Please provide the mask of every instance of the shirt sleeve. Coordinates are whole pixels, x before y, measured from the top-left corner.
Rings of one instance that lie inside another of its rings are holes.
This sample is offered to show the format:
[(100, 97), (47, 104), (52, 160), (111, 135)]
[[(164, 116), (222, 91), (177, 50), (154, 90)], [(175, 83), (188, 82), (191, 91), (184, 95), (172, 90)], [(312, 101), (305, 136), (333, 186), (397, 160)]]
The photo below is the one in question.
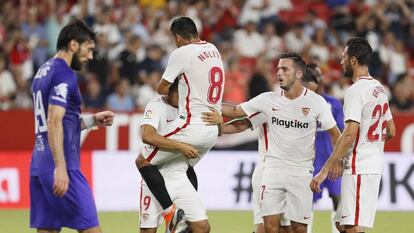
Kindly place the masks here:
[(185, 69), (188, 65), (188, 54), (184, 54), (183, 55), (182, 50), (176, 49), (171, 54), (168, 61), (167, 67), (162, 76), (162, 78), (170, 83), (173, 83), (176, 78), (183, 73)]
[(265, 124), (266, 122), (266, 118), (264, 114), (262, 113), (258, 113), (253, 115), (248, 118), (251, 123), (253, 129), (255, 129), (262, 126), (264, 122)]
[(319, 107), (320, 105), (320, 113), (317, 120), (321, 123), (321, 128), (322, 130), (326, 130), (330, 129), (336, 125), (336, 122), (333, 116), (330, 108), (327, 102), (321, 97), (320, 96), (319, 103), (320, 101)]
[(355, 121), (359, 123), (361, 123), (363, 104), (363, 103), (362, 99), (360, 95), (357, 91), (356, 89), (351, 87), (345, 92), (344, 103), (344, 116), (345, 122), (350, 120)]
[(145, 108), (143, 119), (141, 123), (141, 126), (145, 125), (149, 125), (155, 127), (153, 128), (158, 129), (160, 121), (161, 116), (160, 113), (162, 110), (160, 105), (155, 102), (149, 102)]
[(249, 118), (252, 117), (254, 116), (252, 115), (262, 112), (263, 101), (266, 93), (263, 93), (255, 97), (247, 102), (241, 103), (240, 106)]
[(78, 90), (77, 89), (77, 84), (75, 74), (70, 72), (56, 72), (53, 76), (52, 81), (52, 85), (50, 86), (49, 95), (49, 104), (56, 105), (60, 106), (66, 109), (68, 100), (73, 93)]

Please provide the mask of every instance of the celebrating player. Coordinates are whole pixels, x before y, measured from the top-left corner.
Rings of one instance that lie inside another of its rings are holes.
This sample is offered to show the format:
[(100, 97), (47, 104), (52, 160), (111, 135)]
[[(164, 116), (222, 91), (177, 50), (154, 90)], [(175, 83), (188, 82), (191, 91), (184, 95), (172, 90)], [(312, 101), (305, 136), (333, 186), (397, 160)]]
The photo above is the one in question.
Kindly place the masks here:
[(265, 233), (279, 232), (279, 224), (282, 214), (291, 221), (292, 232), (305, 233), (307, 229), (307, 225), (311, 221), (312, 193), (308, 185), (312, 178), (313, 170), (314, 142), (317, 125), (320, 121), (322, 129), (328, 130), (334, 140), (339, 137), (340, 133), (325, 100), (320, 96), (302, 86), (301, 80), (305, 71), (305, 63), (300, 55), (290, 52), (281, 55), (277, 68), (277, 77), (280, 83), (281, 90), (274, 92), (266, 92), (234, 108), (222, 107), (223, 115), (233, 118), (243, 117), (247, 115), (251, 116), (257, 112), (264, 113), (269, 127), (269, 146), (265, 156), (265, 166), (263, 174), (261, 195), (262, 201), (262, 214), (264, 218)]
[[(306, 71), (302, 81), (304, 86), (313, 91), (321, 95), (326, 100), (329, 105), (338, 127), (342, 131), (344, 127), (342, 105), (340, 101), (335, 98), (324, 93), (322, 83), (321, 85), (322, 73), (318, 66), (314, 64), (306, 64)], [(331, 154), (333, 147), (332, 137), (325, 131), (323, 131), (318, 127), (316, 136), (315, 145), (314, 175), (316, 175), (328, 159)], [(338, 232), (335, 225), (334, 217), (339, 203), (341, 180), (339, 178), (335, 180), (325, 180), (321, 185), (321, 189), (326, 188), (328, 189), (329, 195), (332, 200), (334, 212), (331, 215), (331, 229), (332, 233), (336, 233)], [(313, 202), (316, 202), (323, 197), (321, 192), (315, 192), (313, 195)], [(308, 233), (312, 233), (312, 224), (309, 224), (308, 229)]]
[(346, 228), (338, 229), (348, 233), (364, 232), (366, 227), (373, 227), (379, 191), (381, 176), (384, 164), (384, 145), (386, 141), (395, 136), (395, 128), (386, 93), (381, 83), (369, 75), (368, 67), (372, 56), (372, 48), (364, 38), (349, 38), (346, 43), (341, 62), (345, 77), (352, 78), (353, 84), (346, 90), (344, 102), (345, 128), (340, 138), (335, 146), (332, 154), (322, 169), (313, 179), (310, 186), (313, 191), (321, 192), (320, 186), (327, 176), (333, 164), (343, 158), (345, 167), (342, 178), (341, 199), (336, 216), (336, 221)]
[(35, 141), (30, 170), (30, 226), (37, 229), (38, 233), (59, 232), (63, 226), (75, 229), (79, 232), (97, 233), (101, 232), (98, 221), (96, 209), (92, 193), (85, 178), (80, 171), (80, 133), (81, 129), (109, 126), (113, 123), (114, 113), (107, 111), (101, 112), (84, 118), (80, 118), (81, 97), (76, 76), (74, 70), (78, 71), (89, 60), (93, 59), (93, 54), (95, 34), (86, 25), (83, 21), (73, 20), (60, 31), (57, 43), (57, 54), (40, 67), (34, 78), (32, 86), (35, 122)]
[(139, 171), (146, 182), (149, 188), (161, 205), (164, 210), (166, 223), (168, 227), (166, 232), (174, 232), (177, 218), (176, 215), (179, 211), (173, 203), (166, 188), (161, 174), (155, 166), (176, 157), (185, 156), (190, 159), (188, 164), (193, 165), (200, 160), (202, 156), (208, 152), (214, 144), (217, 138), (218, 130), (216, 126), (207, 125), (201, 118), (203, 113), (212, 108), (219, 109), (222, 99), (224, 84), (224, 79), (223, 64), (220, 53), (214, 45), (200, 39), (194, 22), (189, 17), (181, 17), (174, 20), (170, 29), (178, 48), (173, 51), (169, 59), (167, 67), (158, 86), (158, 92), (162, 95), (168, 94), (170, 85), (178, 78), (179, 80), (179, 111), (178, 116), (174, 121), (170, 123), (166, 132), (163, 136), (171, 139), (180, 141), (192, 145), (197, 150), (190, 150), (183, 154), (161, 149), (156, 147), (148, 150), (143, 150), (143, 157), (151, 164), (139, 164)]

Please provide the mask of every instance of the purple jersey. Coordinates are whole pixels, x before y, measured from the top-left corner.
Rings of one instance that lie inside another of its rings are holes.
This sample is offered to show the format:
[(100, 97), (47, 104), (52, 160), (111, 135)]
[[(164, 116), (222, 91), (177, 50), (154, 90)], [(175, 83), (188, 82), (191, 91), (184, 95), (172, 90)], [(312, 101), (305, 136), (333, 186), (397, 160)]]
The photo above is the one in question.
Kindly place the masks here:
[(31, 176), (36, 176), (46, 174), (53, 174), (54, 168), (54, 163), (52, 154), (48, 142), (48, 131), (47, 122), (49, 105), (57, 105), (66, 109), (63, 120), (64, 142), (64, 152), (67, 168), (67, 170), (80, 170), (80, 134), (81, 130), (80, 121), (80, 115), (81, 97), (75, 73), (67, 64), (63, 59), (57, 58), (52, 58), (40, 67), (33, 80), (32, 89), (34, 108), (35, 132), (35, 142), (32, 157), (30, 172)]
[[(331, 139), (330, 134), (326, 131), (321, 131), (319, 124), (318, 127), (315, 142), (315, 149), (316, 147), (314, 166), (316, 174), (323, 166), (328, 159), (332, 152), (333, 148)], [(340, 101), (333, 97), (322, 93), (322, 96), (327, 102), (330, 105), (332, 113), (339, 129), (342, 132), (344, 128), (344, 115), (342, 105)]]

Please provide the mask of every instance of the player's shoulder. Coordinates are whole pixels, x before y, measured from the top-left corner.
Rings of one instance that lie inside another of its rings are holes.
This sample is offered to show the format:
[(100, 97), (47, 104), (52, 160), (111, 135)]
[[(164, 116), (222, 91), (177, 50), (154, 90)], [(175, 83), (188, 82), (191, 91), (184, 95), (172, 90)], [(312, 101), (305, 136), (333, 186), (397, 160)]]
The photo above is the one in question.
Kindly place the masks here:
[(306, 89), (304, 95), (306, 97), (311, 101), (322, 102), (320, 101), (325, 102), (327, 101), (320, 95), (312, 91), (313, 90)]
[(166, 102), (163, 96), (161, 96), (154, 98), (154, 99), (147, 103), (146, 108), (147, 109), (162, 109), (166, 107), (167, 107), (168, 104)]

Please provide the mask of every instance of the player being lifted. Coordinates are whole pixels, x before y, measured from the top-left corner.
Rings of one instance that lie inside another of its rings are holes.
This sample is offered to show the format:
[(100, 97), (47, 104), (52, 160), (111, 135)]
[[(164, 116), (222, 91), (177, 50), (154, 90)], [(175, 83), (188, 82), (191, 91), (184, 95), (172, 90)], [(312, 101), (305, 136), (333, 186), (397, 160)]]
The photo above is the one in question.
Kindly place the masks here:
[[(302, 86), (301, 81), (305, 71), (305, 63), (299, 54), (290, 52), (281, 55), (277, 68), (277, 77), (280, 83), (281, 90), (274, 92), (266, 92), (236, 107), (229, 107), (223, 106), (223, 115), (235, 118), (250, 116), (258, 112), (263, 113), (269, 126), (269, 142), (264, 169), (261, 189), (262, 207), (261, 212), (264, 219), (265, 233), (279, 232), (279, 225), (282, 214), (291, 221), (292, 232), (303, 233), (307, 232), (307, 225), (311, 221), (312, 203), (312, 192), (308, 185), (312, 178), (313, 170), (314, 144), (317, 122), (321, 122), (321, 128), (327, 130), (335, 140), (339, 137), (340, 133), (325, 100), (320, 96)], [(334, 172), (339, 173), (339, 165), (336, 171)]]
[[(320, 68), (315, 64), (307, 64), (305, 74), (303, 78), (303, 85), (309, 89), (321, 95), (326, 100), (329, 105), (338, 127), (342, 131), (344, 127), (342, 105), (340, 101), (334, 97), (326, 94), (323, 89), (322, 80), (322, 74)], [(322, 131), (318, 126), (315, 143), (314, 175), (317, 174), (328, 159), (331, 154), (333, 147), (332, 139), (327, 131)], [(335, 180), (325, 180), (321, 185), (321, 189), (327, 188), (329, 195), (332, 200), (334, 212), (331, 215), (331, 229), (332, 233), (337, 233), (334, 217), (339, 203), (340, 193), (341, 179), (339, 178)], [(322, 198), (322, 192), (315, 192), (313, 195), (313, 202), (315, 203)], [(312, 233), (312, 224), (309, 224), (308, 229), (308, 233)]]
[(310, 186), (313, 191), (321, 192), (320, 186), (325, 179), (334, 163), (344, 158), (344, 167), (341, 190), (341, 199), (336, 216), (336, 220), (341, 226), (339, 230), (346, 233), (365, 232), (366, 227), (373, 227), (377, 204), (381, 177), (384, 164), (384, 145), (386, 141), (395, 136), (395, 128), (388, 102), (386, 92), (381, 83), (369, 75), (368, 67), (372, 56), (372, 48), (364, 38), (349, 38), (342, 55), (341, 63), (345, 77), (352, 78), (353, 84), (346, 91), (344, 101), (344, 110), (345, 128), (340, 138), (334, 148), (332, 154), (321, 170), (313, 179)]
[(59, 232), (63, 226), (75, 229), (79, 232), (96, 233), (101, 232), (98, 221), (96, 209), (92, 193), (85, 178), (80, 171), (80, 133), (82, 129), (106, 126), (112, 125), (114, 114), (108, 111), (100, 112), (84, 118), (80, 118), (81, 97), (75, 72), (79, 70), (89, 60), (93, 59), (93, 54), (95, 34), (86, 25), (83, 21), (73, 20), (60, 31), (57, 43), (57, 54), (40, 67), (34, 78), (32, 87), (34, 106), (35, 134), (35, 141), (30, 170), (30, 226), (37, 229), (37, 233)]
[(175, 79), (179, 78), (179, 111), (178, 116), (174, 121), (169, 124), (167, 132), (163, 136), (168, 138), (186, 143), (192, 145), (196, 150), (189, 150), (182, 154), (172, 151), (153, 148), (150, 150), (143, 150), (143, 157), (147, 162), (138, 163), (140, 173), (151, 191), (159, 202), (163, 209), (167, 226), (167, 232), (175, 232), (175, 228), (177, 217), (179, 211), (173, 203), (165, 187), (165, 183), (162, 176), (156, 166), (166, 161), (183, 155), (190, 159), (188, 164), (193, 165), (200, 160), (202, 156), (208, 152), (214, 144), (218, 135), (218, 130), (217, 126), (207, 125), (201, 118), (203, 112), (207, 112), (212, 108), (220, 110), (224, 85), (224, 72), (223, 64), (220, 53), (214, 45), (200, 39), (194, 22), (189, 17), (180, 17), (173, 21), (170, 29), (178, 48), (171, 53), (167, 67), (158, 86), (158, 93), (162, 95), (168, 94), (169, 87), (173, 83)]

